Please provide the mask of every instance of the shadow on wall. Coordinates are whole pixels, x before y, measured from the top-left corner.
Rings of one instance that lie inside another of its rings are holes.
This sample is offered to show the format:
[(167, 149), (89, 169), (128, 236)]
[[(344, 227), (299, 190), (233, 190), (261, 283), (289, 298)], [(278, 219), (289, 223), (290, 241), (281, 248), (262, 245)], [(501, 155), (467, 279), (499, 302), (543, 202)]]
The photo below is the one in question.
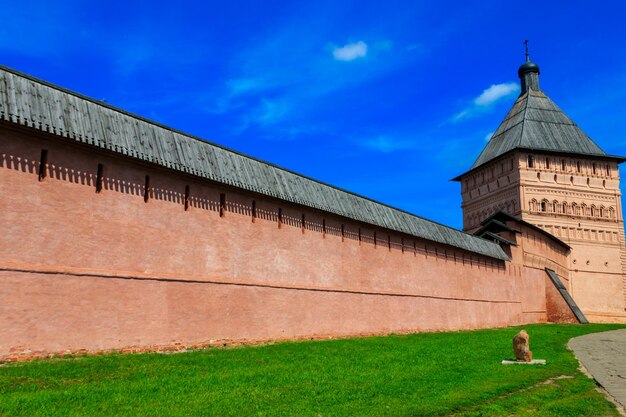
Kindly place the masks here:
[[(303, 232), (314, 232), (326, 236), (341, 237), (342, 241), (350, 240), (391, 251), (395, 250), (408, 254), (417, 255), (497, 270), (505, 271), (506, 265), (502, 262), (407, 235), (391, 234), (386, 229), (372, 230), (373, 226), (359, 222), (341, 223), (341, 218), (333, 215), (318, 221), (323, 213), (307, 207), (299, 216), (285, 214), (283, 208), (277, 206), (275, 210), (260, 209), (252, 194), (248, 205), (228, 200), (226, 193), (220, 193), (219, 199), (204, 198), (193, 194), (193, 188), (188, 183), (183, 189), (177, 190), (153, 186), (149, 175), (145, 175), (144, 182), (134, 182), (121, 178), (116, 178), (100, 163), (90, 172), (52, 163), (48, 159), (49, 155), (47, 149), (42, 149), (39, 161), (4, 153), (0, 154), (0, 168), (15, 170), (37, 176), (34, 180), (42, 181), (52, 179), (94, 188), (96, 194), (104, 191), (121, 193), (143, 198), (146, 203), (153, 199), (179, 205), (185, 210), (192, 208), (214, 212), (223, 218), (228, 212), (250, 217), (252, 222), (259, 220), (275, 222), (278, 228), (286, 227), (299, 228)], [(273, 201), (268, 197), (259, 195), (259, 201)], [(307, 219), (307, 213), (313, 213), (314, 220)], [(291, 212), (294, 206), (288, 203)], [(186, 178), (181, 175), (181, 182)]]

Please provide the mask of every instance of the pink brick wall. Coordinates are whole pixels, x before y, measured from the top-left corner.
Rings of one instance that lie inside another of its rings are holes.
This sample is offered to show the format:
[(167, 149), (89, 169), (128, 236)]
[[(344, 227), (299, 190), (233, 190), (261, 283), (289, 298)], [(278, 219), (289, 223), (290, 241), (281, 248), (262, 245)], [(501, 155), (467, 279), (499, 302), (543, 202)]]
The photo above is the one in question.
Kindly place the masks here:
[[(217, 343), (221, 341), (249, 341), (490, 327), (546, 321), (545, 276), (516, 262), (505, 263), (300, 206), (216, 184), (30, 132), (0, 127), (0, 295), (0, 358), (27, 357), (67, 351), (94, 351)], [(48, 149), (48, 176), (42, 181), (37, 180), (41, 150)], [(104, 190), (96, 194), (95, 179), (98, 164), (104, 165)], [(152, 189), (148, 203), (143, 200), (145, 175), (149, 175)], [(220, 196), (226, 194), (226, 213), (220, 218)], [(189, 209), (183, 209), (186, 185), (190, 191)], [(252, 222), (252, 201), (259, 216)], [(302, 213), (307, 223), (303, 233)]]

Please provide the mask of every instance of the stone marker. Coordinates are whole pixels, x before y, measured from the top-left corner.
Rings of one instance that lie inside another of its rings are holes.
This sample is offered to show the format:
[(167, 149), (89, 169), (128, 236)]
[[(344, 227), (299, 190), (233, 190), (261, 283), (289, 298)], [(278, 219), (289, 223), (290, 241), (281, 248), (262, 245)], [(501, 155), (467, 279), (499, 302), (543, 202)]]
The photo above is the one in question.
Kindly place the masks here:
[(529, 336), (525, 330), (521, 330), (518, 334), (514, 336), (513, 341), (513, 346), (516, 360), (520, 362), (532, 362), (532, 353), (529, 347)]
[(513, 346), (516, 360), (503, 360), (502, 363), (503, 365), (514, 364), (525, 364), (536, 365), (534, 364), (545, 365), (547, 360), (538, 359), (532, 360), (532, 353), (529, 347), (529, 336), (525, 330), (523, 330), (513, 337)]

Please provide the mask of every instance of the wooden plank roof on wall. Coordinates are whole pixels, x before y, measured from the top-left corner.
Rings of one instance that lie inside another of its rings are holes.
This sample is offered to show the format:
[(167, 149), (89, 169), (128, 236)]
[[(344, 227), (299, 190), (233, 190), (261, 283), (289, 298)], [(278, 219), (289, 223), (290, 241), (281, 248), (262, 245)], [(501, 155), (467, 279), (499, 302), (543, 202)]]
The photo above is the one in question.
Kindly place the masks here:
[(44, 131), (90, 145), (217, 182), (314, 208), (348, 218), (501, 260), (508, 260), (508, 256), (497, 244), (320, 182), (178, 131), (5, 67), (0, 66), (0, 118), (4, 121)]

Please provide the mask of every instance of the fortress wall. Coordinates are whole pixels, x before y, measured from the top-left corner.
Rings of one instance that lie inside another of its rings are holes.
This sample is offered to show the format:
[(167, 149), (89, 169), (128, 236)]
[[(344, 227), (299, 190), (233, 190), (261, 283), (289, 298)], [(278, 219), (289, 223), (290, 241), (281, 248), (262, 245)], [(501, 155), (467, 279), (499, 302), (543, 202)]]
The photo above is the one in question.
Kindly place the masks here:
[[(221, 341), (250, 341), (491, 327), (546, 321), (545, 276), (518, 263), (506, 263), (283, 201), (238, 190), (27, 131), (0, 127), (0, 295), (0, 358), (23, 358), (67, 351), (91, 351), (217, 343)], [(41, 150), (48, 149), (47, 178), (38, 181)], [(103, 164), (103, 190), (96, 194), (97, 164)], [(146, 175), (150, 177), (148, 202), (143, 201)], [(186, 211), (185, 203), (186, 186), (190, 188)]]
[[(514, 250), (514, 261), (522, 261), (527, 274), (533, 273), (537, 278), (544, 277), (545, 305), (545, 313), (549, 322), (570, 323), (578, 323), (578, 320), (567, 303), (545, 271), (546, 267), (553, 270), (571, 294), (571, 272), (567, 266), (569, 262), (568, 250), (555, 242), (546, 235), (520, 223), (515, 224), (511, 222), (510, 226), (518, 228), (520, 232), (515, 234), (518, 246)], [(536, 291), (542, 291), (538, 287)]]
[(590, 322), (626, 323), (626, 314), (623, 301), (624, 283), (623, 275), (582, 270), (584, 271), (572, 271), (572, 286), (574, 289), (573, 295)]
[[(626, 322), (626, 315), (624, 307), (624, 276), (622, 270), (622, 248), (619, 243), (620, 235), (617, 231), (613, 233), (598, 231), (597, 229), (607, 228), (603, 221), (582, 223), (583, 234), (579, 235), (572, 228), (570, 236), (565, 236), (561, 233), (554, 233), (555, 228), (545, 224), (545, 219), (533, 220), (541, 226), (567, 242), (572, 248), (568, 261), (570, 272), (568, 282), (563, 281), (576, 302), (591, 322)], [(615, 224), (610, 226), (615, 229)], [(567, 230), (566, 226), (561, 230)]]
[(571, 242), (573, 248), (571, 257), (572, 295), (577, 301), (580, 307), (591, 322), (617, 322), (626, 323), (626, 317), (624, 297), (624, 284), (621, 261), (621, 247), (614, 242), (606, 241), (586, 241), (578, 240)]
[[(523, 180), (524, 210), (521, 217), (567, 243), (572, 248), (568, 265), (571, 272), (568, 287), (570, 293), (590, 322), (609, 322), (626, 323), (626, 289), (623, 266), (625, 256), (623, 238), (623, 223), (619, 185), (619, 172), (617, 163), (600, 159), (578, 158), (566, 155), (552, 158), (553, 164), (549, 170), (545, 165), (546, 156), (537, 156), (537, 166), (529, 169), (525, 161), (527, 153), (519, 153)], [(562, 159), (566, 160), (565, 169), (558, 162)], [(546, 202), (546, 207), (542, 208), (541, 201)]]
[(95, 351), (128, 348), (172, 347), (178, 345), (208, 345), (236, 341), (251, 342), (255, 341), (331, 337), (504, 326), (519, 323), (510, 319), (519, 317), (519, 304), (478, 302), (419, 297), (328, 291), (314, 291), (275, 287), (224, 285), (209, 283), (122, 279), (51, 274), (0, 272), (1, 292), (6, 302), (1, 306), (3, 339), (0, 345), (3, 359), (38, 357), (52, 352)]

